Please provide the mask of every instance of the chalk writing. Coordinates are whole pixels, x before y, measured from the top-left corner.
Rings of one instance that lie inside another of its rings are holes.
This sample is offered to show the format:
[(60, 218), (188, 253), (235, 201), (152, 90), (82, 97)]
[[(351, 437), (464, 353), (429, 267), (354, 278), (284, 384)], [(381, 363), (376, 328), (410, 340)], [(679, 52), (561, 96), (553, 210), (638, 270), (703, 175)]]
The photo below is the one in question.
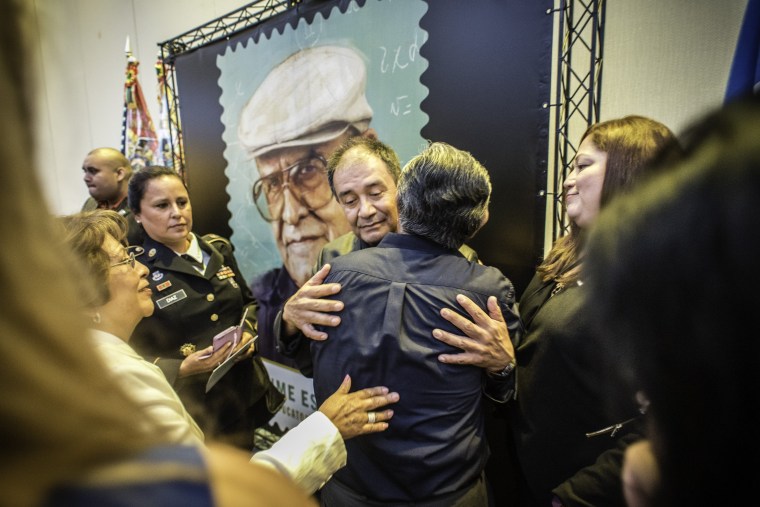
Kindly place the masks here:
[(409, 98), (407, 95), (404, 95), (396, 97), (395, 101), (391, 103), (390, 107), (390, 111), (394, 116), (405, 115), (412, 113), (412, 104), (409, 100)]
[(310, 24), (305, 22), (305, 20), (301, 20), (296, 35), (298, 42), (298, 47), (301, 49), (314, 46), (318, 44), (321, 38), (324, 28), (322, 17), (316, 17), (313, 23)]
[(384, 46), (379, 47), (382, 53), (380, 64), (380, 71), (384, 74), (390, 70), (391, 74), (405, 69), (415, 61), (419, 51), (418, 34), (414, 33), (414, 42), (413, 42), (406, 48), (401, 45), (391, 48)]

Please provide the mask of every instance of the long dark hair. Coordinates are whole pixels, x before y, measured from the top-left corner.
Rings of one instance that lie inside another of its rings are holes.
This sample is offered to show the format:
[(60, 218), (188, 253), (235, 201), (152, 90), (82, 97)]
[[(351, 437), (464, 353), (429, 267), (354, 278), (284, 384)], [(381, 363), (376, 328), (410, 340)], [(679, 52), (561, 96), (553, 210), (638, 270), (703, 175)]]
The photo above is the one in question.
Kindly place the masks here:
[[(607, 161), (600, 202), (600, 211), (615, 197), (629, 192), (647, 171), (648, 164), (654, 160), (662, 150), (678, 143), (674, 135), (665, 125), (654, 120), (641, 116), (632, 115), (591, 125), (582, 136), (581, 143), (588, 137), (597, 148), (607, 154)], [(576, 224), (571, 224), (570, 232), (558, 240), (537, 269), (544, 281), (556, 280), (565, 283), (575, 282), (579, 277), (581, 268), (580, 262), (584, 235)]]
[(129, 206), (134, 214), (141, 214), (141, 201), (145, 193), (148, 182), (154, 179), (165, 176), (174, 177), (181, 181), (187, 190), (187, 186), (178, 173), (172, 169), (164, 166), (148, 166), (138, 171), (131, 177), (128, 188), (128, 198)]

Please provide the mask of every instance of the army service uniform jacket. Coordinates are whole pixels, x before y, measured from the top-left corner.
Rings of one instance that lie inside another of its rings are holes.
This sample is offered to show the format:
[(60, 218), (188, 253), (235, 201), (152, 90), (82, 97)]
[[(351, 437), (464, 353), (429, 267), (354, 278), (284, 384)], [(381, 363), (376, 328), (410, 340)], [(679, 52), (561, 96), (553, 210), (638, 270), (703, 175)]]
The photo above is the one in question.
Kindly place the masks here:
[(282, 405), (283, 397), (271, 382), (259, 357), (237, 362), (207, 394), (205, 388), (210, 372), (179, 378), (179, 367), (186, 354), (210, 346), (215, 335), (229, 327), (238, 324), (247, 307), (246, 329), (255, 335), (256, 302), (249, 290), (238, 268), (228, 240), (215, 241), (220, 249), (198, 236), (201, 249), (210, 255), (204, 275), (200, 273), (186, 260), (164, 245), (148, 237), (143, 245), (145, 253), (138, 259), (151, 270), (148, 276), (155, 308), (154, 314), (139, 323), (130, 342), (137, 351), (160, 367), (206, 435), (233, 440), (239, 436), (242, 440), (233, 443), (249, 448), (253, 429), (265, 423)]

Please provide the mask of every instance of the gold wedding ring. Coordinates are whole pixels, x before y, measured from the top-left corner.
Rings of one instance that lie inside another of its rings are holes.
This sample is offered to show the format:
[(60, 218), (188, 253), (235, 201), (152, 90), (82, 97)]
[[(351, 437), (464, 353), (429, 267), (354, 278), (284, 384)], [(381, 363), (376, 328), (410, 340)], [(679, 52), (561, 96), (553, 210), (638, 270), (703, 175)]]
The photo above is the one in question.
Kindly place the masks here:
[(370, 424), (374, 424), (376, 421), (376, 413), (372, 412), (369, 412), (367, 413), (368, 417), (368, 423)]

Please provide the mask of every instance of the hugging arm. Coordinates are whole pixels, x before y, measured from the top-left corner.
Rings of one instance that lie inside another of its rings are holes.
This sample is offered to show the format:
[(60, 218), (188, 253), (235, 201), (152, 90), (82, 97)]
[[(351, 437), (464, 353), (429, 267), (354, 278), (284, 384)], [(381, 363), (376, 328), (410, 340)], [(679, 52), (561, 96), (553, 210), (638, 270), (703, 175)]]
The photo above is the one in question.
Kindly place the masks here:
[(294, 359), (298, 367), (305, 376), (312, 377), (312, 368), (309, 347), (310, 340), (324, 340), (328, 337), (327, 333), (316, 329), (315, 325), (334, 327), (340, 323), (340, 317), (328, 312), (335, 312), (343, 309), (343, 302), (324, 298), (340, 292), (340, 284), (334, 283), (324, 284), (325, 279), (329, 273), (330, 265), (325, 264), (301, 287), (286, 302), (283, 308), (276, 316), (273, 329), (278, 349), (283, 355)]
[(433, 337), (463, 351), (456, 354), (441, 354), (438, 360), (445, 363), (474, 365), (483, 368), (486, 372), (485, 394), (494, 401), (505, 402), (516, 396), (515, 365), (515, 346), (522, 334), (522, 325), (514, 303), (506, 304), (503, 312), (495, 296), (490, 296), (487, 303), (488, 313), (484, 311), (468, 297), (460, 294), (456, 300), (469, 315), (470, 320), (447, 308), (441, 309), (441, 316), (458, 328), (464, 334), (458, 335), (439, 329), (433, 330)]

